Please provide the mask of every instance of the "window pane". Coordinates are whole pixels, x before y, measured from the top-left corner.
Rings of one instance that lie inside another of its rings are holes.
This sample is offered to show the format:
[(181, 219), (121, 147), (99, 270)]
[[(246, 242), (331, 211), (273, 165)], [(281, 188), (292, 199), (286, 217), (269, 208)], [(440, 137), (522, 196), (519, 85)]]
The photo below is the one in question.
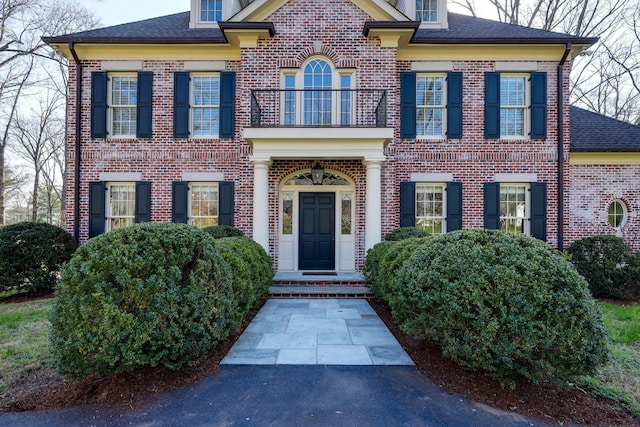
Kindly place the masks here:
[(304, 125), (324, 125), (331, 124), (331, 109), (332, 69), (326, 61), (317, 59), (312, 61), (305, 67), (304, 76)]
[(416, 20), (424, 22), (437, 22), (437, 0), (416, 0)]
[(190, 210), (189, 223), (198, 227), (204, 227), (212, 225), (217, 225), (218, 221), (218, 184), (192, 184), (190, 187)]
[(352, 232), (352, 195), (347, 194), (342, 196), (341, 213), (342, 213), (341, 220), (341, 234), (346, 235), (350, 235)]
[(416, 185), (416, 226), (423, 228), (431, 234), (441, 234), (445, 232), (445, 217), (444, 194), (445, 188), (443, 184), (435, 184), (431, 185), (423, 184)]
[(137, 76), (133, 75), (129, 76), (110, 76), (111, 88), (110, 108), (111, 116), (111, 136), (135, 136), (136, 132), (136, 118), (137, 112), (136, 108), (137, 102)]
[(445, 98), (445, 80), (444, 76), (426, 75), (419, 75), (416, 80), (417, 88), (417, 103), (416, 132), (418, 136), (437, 137), (443, 137)]
[(201, 15), (200, 20), (204, 22), (217, 22), (222, 20), (222, 0), (201, 0)]
[(293, 234), (293, 196), (290, 194), (286, 194), (283, 196), (282, 213), (282, 235), (289, 235)]
[(626, 220), (626, 210), (622, 201), (616, 200), (609, 205), (608, 213), (609, 225), (616, 228), (623, 226)]
[(526, 233), (527, 216), (526, 207), (527, 187), (523, 186), (509, 185), (501, 185), (500, 190), (500, 205), (501, 229), (508, 232), (518, 234)]
[(108, 215), (109, 229), (114, 230), (118, 228), (135, 224), (135, 184), (115, 184), (109, 186), (109, 202)]

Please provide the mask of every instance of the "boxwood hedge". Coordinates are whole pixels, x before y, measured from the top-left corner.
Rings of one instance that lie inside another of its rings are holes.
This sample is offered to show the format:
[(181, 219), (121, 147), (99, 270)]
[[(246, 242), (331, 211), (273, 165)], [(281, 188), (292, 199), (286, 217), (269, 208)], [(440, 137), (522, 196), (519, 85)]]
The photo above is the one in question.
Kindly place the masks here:
[(72, 377), (81, 377), (94, 373), (117, 373), (143, 366), (161, 365), (173, 369), (205, 357), (209, 349), (228, 335), (229, 321), (233, 314), (233, 298), (230, 269), (214, 247), (214, 240), (197, 228), (182, 224), (149, 223), (123, 228), (102, 235), (90, 240), (76, 252), (70, 262), (63, 268), (51, 317), (52, 328), (51, 339), (53, 356), (60, 371)]
[(560, 253), (545, 243), (525, 236), (515, 236), (495, 231), (477, 231), (466, 230), (435, 237), (419, 247), (399, 271), (398, 296), (390, 304), (396, 320), (405, 331), (416, 337), (433, 340), (441, 346), (444, 355), (467, 367), (481, 368), (506, 383), (512, 382), (515, 377), (522, 376), (534, 382), (568, 378), (574, 375), (591, 373), (607, 360), (606, 333), (599, 310), (588, 290), (586, 281)]

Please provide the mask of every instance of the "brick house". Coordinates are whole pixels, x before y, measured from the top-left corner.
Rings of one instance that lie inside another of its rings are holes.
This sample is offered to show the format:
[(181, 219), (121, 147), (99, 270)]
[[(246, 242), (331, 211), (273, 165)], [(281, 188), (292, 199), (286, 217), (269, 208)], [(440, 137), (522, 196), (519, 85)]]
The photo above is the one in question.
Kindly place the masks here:
[[(571, 59), (598, 40), (510, 25), (447, 12), (446, 0), (405, 1), (363, 0), (192, 0), (189, 12), (84, 32), (44, 39), (70, 59), (69, 80), (66, 228), (82, 241), (114, 228), (140, 221), (175, 221), (198, 225), (225, 224), (237, 226), (267, 249), (278, 271), (361, 271), (366, 251), (397, 226), (420, 226), (435, 234), (463, 228), (497, 228), (533, 235), (561, 249), (580, 235), (572, 218), (580, 190), (572, 178), (569, 76)], [(576, 164), (576, 178), (590, 174)]]

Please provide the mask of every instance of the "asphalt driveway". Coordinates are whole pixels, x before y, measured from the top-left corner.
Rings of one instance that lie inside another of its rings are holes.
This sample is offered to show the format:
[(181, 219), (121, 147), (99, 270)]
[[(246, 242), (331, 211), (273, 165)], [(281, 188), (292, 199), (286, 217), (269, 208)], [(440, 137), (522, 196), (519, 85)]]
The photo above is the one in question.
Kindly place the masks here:
[(0, 426), (143, 426), (147, 427), (164, 426), (383, 426), (542, 426), (546, 425), (523, 417), (477, 404), (440, 388), (413, 366), (375, 366), (223, 365), (220, 374), (206, 379), (188, 388), (159, 396), (148, 402), (145, 407), (133, 409), (88, 407), (67, 409), (58, 411), (0, 415)]

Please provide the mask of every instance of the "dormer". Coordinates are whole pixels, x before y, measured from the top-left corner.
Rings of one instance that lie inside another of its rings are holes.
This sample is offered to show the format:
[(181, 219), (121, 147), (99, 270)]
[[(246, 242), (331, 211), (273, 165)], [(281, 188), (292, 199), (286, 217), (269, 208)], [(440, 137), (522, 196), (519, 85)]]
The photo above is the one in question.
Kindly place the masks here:
[(429, 29), (448, 29), (447, 0), (388, 0), (390, 4), (402, 12), (412, 20), (421, 22), (420, 28)]
[(254, 0), (191, 0), (191, 5), (190, 28), (217, 28), (219, 22), (227, 20), (249, 4)]

